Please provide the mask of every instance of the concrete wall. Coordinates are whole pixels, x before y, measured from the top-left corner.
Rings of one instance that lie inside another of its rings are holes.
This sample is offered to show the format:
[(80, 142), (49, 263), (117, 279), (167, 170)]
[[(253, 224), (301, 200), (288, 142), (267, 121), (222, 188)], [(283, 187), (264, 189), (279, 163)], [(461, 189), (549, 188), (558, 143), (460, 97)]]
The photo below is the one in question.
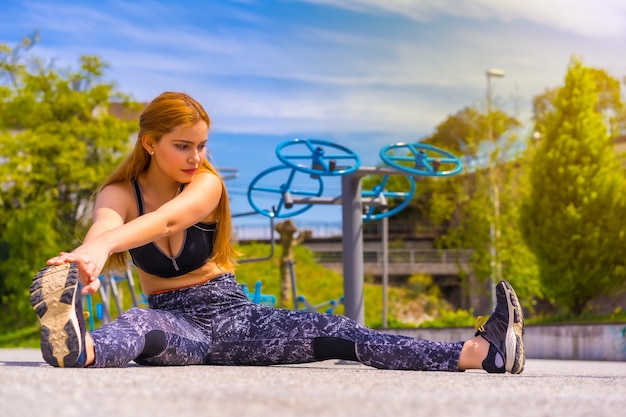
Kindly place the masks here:
[[(529, 326), (525, 327), (524, 343), (528, 358), (539, 359), (595, 360), (606, 361), (626, 361), (626, 323), (618, 323), (614, 324)], [(473, 328), (451, 328), (449, 329), (389, 329), (384, 332), (400, 334), (429, 340), (444, 341), (461, 341), (466, 340), (475, 334)]]

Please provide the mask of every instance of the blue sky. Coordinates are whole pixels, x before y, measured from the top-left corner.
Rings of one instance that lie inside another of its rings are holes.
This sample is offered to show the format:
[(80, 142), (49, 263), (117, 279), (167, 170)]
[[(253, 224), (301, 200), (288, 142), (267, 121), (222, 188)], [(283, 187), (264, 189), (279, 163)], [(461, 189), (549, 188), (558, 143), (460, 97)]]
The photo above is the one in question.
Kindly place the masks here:
[[(358, 153), (364, 165), (377, 165), (379, 149), (391, 143), (417, 141), (431, 133), (447, 116), (471, 105), (485, 107), (486, 69), (499, 68), (506, 72), (505, 78), (491, 80), (496, 104), (526, 122), (530, 116), (532, 96), (561, 84), (571, 55), (582, 57), (584, 64), (600, 68), (621, 79), (626, 75), (626, 3), (622, 0), (307, 0), (155, 1), (4, 0), (0, 4), (0, 43), (14, 45), (38, 28), (41, 40), (32, 52), (54, 60), (60, 66), (76, 66), (80, 54), (97, 55), (111, 65), (105, 76), (117, 84), (118, 89), (144, 102), (167, 90), (188, 92), (204, 104), (214, 122), (208, 145), (218, 166), (238, 169), (239, 178), (227, 181), (235, 214), (252, 210), (245, 196), (248, 185), (262, 170), (280, 164), (275, 155), (276, 144), (298, 137), (317, 138), (341, 144)], [(341, 207), (316, 206), (293, 220), (302, 225), (320, 221), (341, 223)], [(337, 180), (325, 181), (325, 196), (341, 192)], [(237, 222), (254, 223), (250, 217)]]

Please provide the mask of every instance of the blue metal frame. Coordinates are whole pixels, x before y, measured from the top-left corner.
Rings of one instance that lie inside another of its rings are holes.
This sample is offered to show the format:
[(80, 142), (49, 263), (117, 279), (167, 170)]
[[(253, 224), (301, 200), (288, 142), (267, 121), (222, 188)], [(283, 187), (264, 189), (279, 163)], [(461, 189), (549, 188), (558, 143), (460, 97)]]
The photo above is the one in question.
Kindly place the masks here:
[[(313, 204), (309, 204), (297, 209), (292, 209), (291, 196), (306, 197), (320, 197), (323, 191), (323, 181), (319, 178), (313, 178), (313, 181), (317, 181), (318, 185), (318, 191), (312, 192), (303, 190), (291, 189), (296, 175), (299, 171), (291, 167), (284, 165), (279, 165), (267, 169), (263, 171), (252, 180), (248, 189), (247, 197), (250, 204), (258, 213), (267, 217), (286, 218), (298, 215), (310, 209)], [(278, 204), (273, 211), (262, 208), (254, 202), (253, 194), (257, 195), (261, 193), (277, 194), (280, 196)], [(280, 170), (288, 170), (290, 171), (286, 182), (277, 187), (257, 185), (264, 177)]]
[[(458, 174), (462, 170), (463, 166), (461, 159), (449, 152), (440, 149), (432, 145), (417, 143), (413, 144), (409, 143), (398, 143), (383, 147), (380, 152), (380, 157), (384, 163), (392, 167), (414, 175), (427, 176), (450, 176)], [(397, 155), (388, 153), (405, 147), (409, 154), (405, 155)], [(446, 167), (453, 164), (453, 168), (449, 170), (439, 170), (440, 165)], [(409, 162), (412, 166), (404, 165), (398, 162)]]
[(389, 210), (383, 211), (376, 213), (377, 207), (374, 205), (370, 206), (367, 212), (363, 214), (363, 220), (368, 221), (376, 221), (384, 219), (382, 218), (393, 216), (401, 211), (409, 205), (415, 193), (416, 187), (415, 180), (409, 176), (407, 178), (410, 183), (410, 190), (407, 192), (398, 192), (384, 190), (390, 175), (385, 175), (381, 181), (381, 183), (377, 185), (370, 191), (362, 191), (362, 197), (371, 198), (378, 198), (382, 195), (386, 198), (404, 198), (404, 201), (393, 208)]
[[(283, 142), (278, 145), (276, 149), (276, 155), (280, 161), (289, 166), (300, 171), (316, 176), (339, 176), (348, 174), (354, 172), (360, 167), (361, 161), (358, 155), (348, 148), (328, 141), (317, 139), (307, 139), (297, 138), (292, 140)], [(290, 154), (286, 152), (289, 147), (295, 147), (304, 148), (305, 154)], [(355, 165), (345, 167), (336, 165), (338, 160), (351, 162)], [(327, 154), (324, 147), (342, 151), (338, 153)], [(298, 161), (310, 161), (311, 162), (304, 165)]]

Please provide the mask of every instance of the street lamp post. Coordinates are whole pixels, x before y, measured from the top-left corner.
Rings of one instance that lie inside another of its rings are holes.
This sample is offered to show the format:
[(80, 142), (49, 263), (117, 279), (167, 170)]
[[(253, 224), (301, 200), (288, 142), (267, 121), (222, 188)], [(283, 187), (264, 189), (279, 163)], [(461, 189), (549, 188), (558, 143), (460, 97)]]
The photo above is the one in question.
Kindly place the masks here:
[(500, 226), (499, 228), (500, 214), (499, 189), (495, 173), (494, 160), (495, 140), (493, 136), (493, 127), (491, 107), (491, 78), (503, 78), (505, 74), (502, 70), (492, 68), (486, 71), (487, 85), (486, 95), (487, 111), (489, 154), (489, 166), (488, 164), (490, 187), (490, 195), (493, 207), (493, 217), (490, 223), (490, 261), (491, 277), (490, 281), (491, 287), (491, 308), (494, 309), (496, 304), (496, 293), (495, 289), (496, 285), (502, 278), (501, 264), (499, 258)]

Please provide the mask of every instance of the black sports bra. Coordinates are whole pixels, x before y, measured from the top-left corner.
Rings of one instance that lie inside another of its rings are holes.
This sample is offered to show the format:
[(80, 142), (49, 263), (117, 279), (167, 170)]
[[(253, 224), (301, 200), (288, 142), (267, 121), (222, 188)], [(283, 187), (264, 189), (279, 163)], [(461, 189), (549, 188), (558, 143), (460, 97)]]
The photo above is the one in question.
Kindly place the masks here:
[[(147, 273), (164, 278), (172, 278), (186, 274), (204, 265), (212, 257), (214, 240), (217, 229), (217, 222), (200, 222), (185, 230), (182, 248), (176, 256), (171, 257), (166, 254), (153, 242), (129, 250), (133, 263), (139, 268)], [(138, 206), (138, 216), (144, 215), (144, 205), (139, 183), (135, 180), (133, 184)]]

